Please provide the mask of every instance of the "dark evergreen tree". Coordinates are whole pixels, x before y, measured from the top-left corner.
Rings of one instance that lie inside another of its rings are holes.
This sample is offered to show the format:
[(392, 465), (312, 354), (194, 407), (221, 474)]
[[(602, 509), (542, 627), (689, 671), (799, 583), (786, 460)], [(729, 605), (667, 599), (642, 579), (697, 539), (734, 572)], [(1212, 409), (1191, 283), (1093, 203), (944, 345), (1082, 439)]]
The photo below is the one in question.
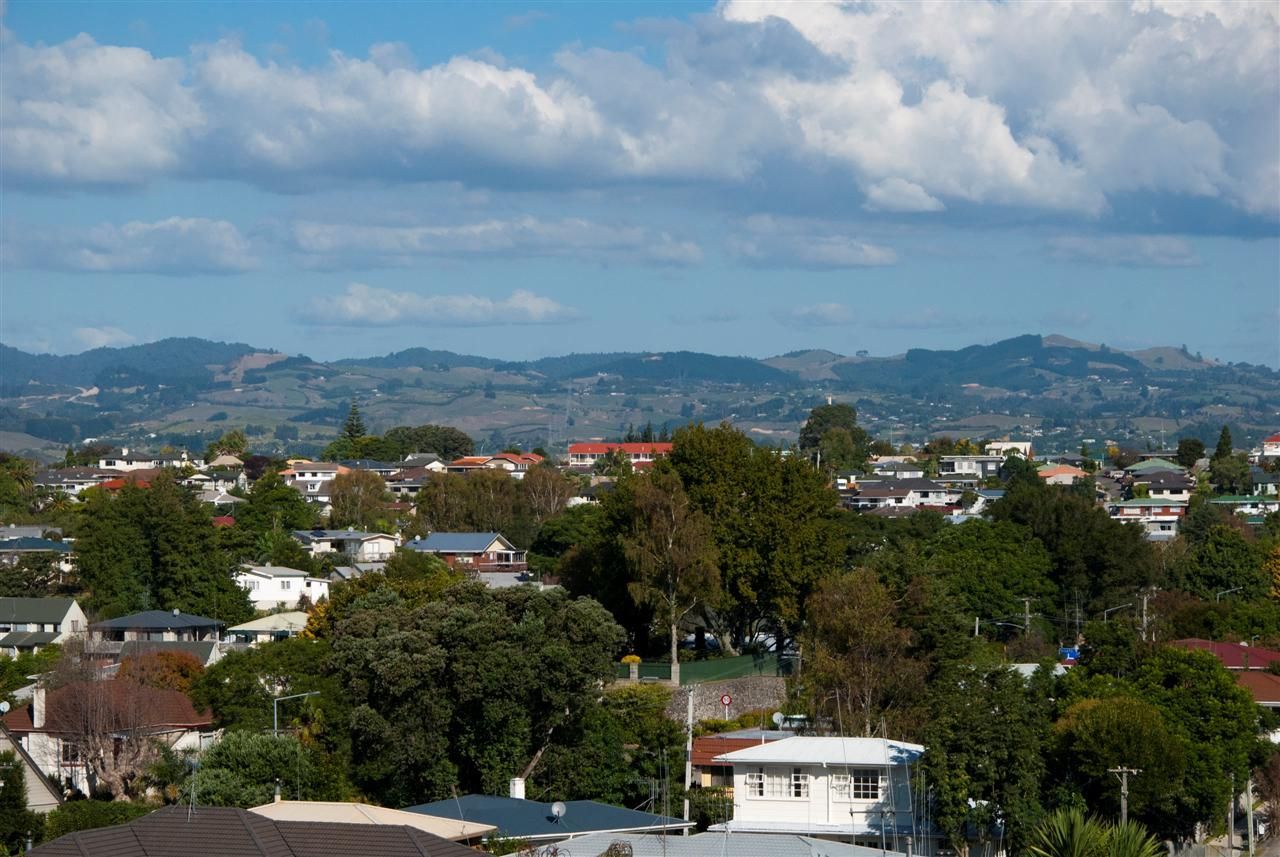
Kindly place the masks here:
[(342, 430), (341, 437), (351, 441), (357, 440), (365, 436), (366, 429), (356, 401), (352, 399), (348, 414)]

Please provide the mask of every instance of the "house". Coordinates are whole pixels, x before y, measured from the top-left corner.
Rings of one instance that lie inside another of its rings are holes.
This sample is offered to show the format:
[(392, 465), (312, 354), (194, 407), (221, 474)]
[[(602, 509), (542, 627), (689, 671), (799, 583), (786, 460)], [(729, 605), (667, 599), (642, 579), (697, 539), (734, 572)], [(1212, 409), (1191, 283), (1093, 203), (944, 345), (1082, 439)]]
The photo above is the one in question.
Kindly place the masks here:
[(518, 549), (499, 533), (453, 533), (437, 532), (429, 534), (425, 539), (416, 538), (404, 544), (406, 549), (437, 555), (451, 567), (458, 567), (477, 572), (522, 572), (527, 569), (526, 552)]
[(1196, 480), (1180, 471), (1155, 471), (1131, 476), (1130, 487), (1136, 495), (1144, 492), (1148, 498), (1188, 504), (1192, 493), (1196, 490)]
[(63, 534), (62, 528), (39, 525), (21, 525), (10, 523), (6, 525), (0, 525), (0, 541), (22, 538), (49, 538), (60, 539)]
[(863, 483), (852, 496), (847, 497), (845, 502), (851, 508), (858, 510), (865, 510), (889, 507), (900, 507), (914, 509), (928, 505), (945, 505), (949, 494), (944, 486), (931, 480), (921, 479), (895, 479), (872, 483)]
[(199, 641), (216, 639), (219, 631), (225, 623), (217, 620), (191, 614), (185, 614), (175, 609), (171, 611), (155, 610), (141, 612), (92, 624), (89, 628), (92, 639), (109, 642), (124, 642), (136, 640), (167, 641)]
[(405, 466), (399, 462), (386, 462), (369, 459), (356, 459), (352, 460), (341, 460), (337, 464), (350, 470), (362, 470), (374, 473), (385, 479), (402, 470)]
[(698, 736), (693, 739), (692, 753), (693, 783), (701, 787), (733, 787), (733, 765), (717, 760), (721, 756), (741, 749), (796, 736), (792, 730), (781, 730), (741, 729), (725, 733)]
[(4, 533), (0, 531), (0, 568), (13, 568), (26, 556), (45, 554), (56, 555), (58, 568), (63, 573), (68, 573), (74, 569), (73, 554), (71, 543), (39, 537), (4, 538)]
[(1280, 471), (1274, 472), (1269, 472), (1255, 465), (1250, 468), (1250, 475), (1255, 494), (1268, 497), (1273, 497), (1280, 493)]
[(1175, 462), (1167, 459), (1157, 457), (1141, 460), (1134, 464), (1124, 468), (1124, 472), (1130, 476), (1152, 473), (1160, 471), (1182, 473), (1186, 470)]
[(1255, 495), (1222, 495), (1210, 499), (1211, 504), (1225, 508), (1230, 512), (1237, 515), (1258, 516), (1265, 516), (1274, 512), (1280, 511), (1280, 497)]
[(334, 463), (300, 460), (296, 461), (290, 460), (288, 469), (281, 471), (280, 475), (288, 484), (300, 492), (308, 501), (328, 506), (332, 499), (332, 482), (339, 474), (349, 472), (348, 468)]
[(329, 581), (324, 578), (313, 577), (304, 571), (287, 567), (244, 565), (235, 575), (236, 583), (248, 592), (250, 601), (256, 610), (264, 611), (297, 605), (304, 596), (312, 604), (329, 597)]
[(397, 546), (397, 538), (391, 534), (356, 531), (352, 529), (342, 530), (315, 529), (308, 531), (302, 530), (294, 531), (292, 535), (310, 555), (317, 556), (327, 553), (341, 553), (349, 560), (360, 563), (385, 562), (394, 552)]
[(926, 841), (932, 834), (913, 811), (925, 802), (924, 795), (913, 795), (911, 781), (912, 767), (919, 762), (924, 746), (875, 738), (793, 737), (730, 752), (716, 759), (733, 767), (733, 819), (713, 826), (711, 830), (750, 833), (785, 833), (852, 838), (855, 844), (871, 848), (907, 849), (906, 837), (914, 834), (919, 851), (929, 852)]
[(305, 629), (310, 615), (304, 611), (289, 611), (276, 613), (228, 628), (226, 634), (229, 641), (254, 645), (297, 636)]
[(652, 466), (653, 462), (670, 454), (674, 444), (666, 442), (651, 442), (629, 443), (603, 442), (601, 443), (575, 443), (569, 445), (569, 466), (579, 468), (592, 468), (597, 461), (615, 451), (621, 452), (631, 464), (634, 469), (643, 469)]
[(60, 788), (56, 787), (43, 773), (19, 740), (0, 722), (0, 752), (8, 751), (14, 753), (16, 764), (23, 769), (26, 795), (26, 808), (31, 812), (46, 813), (61, 806), (65, 800)]
[(454, 842), (475, 842), (496, 829), (492, 826), (469, 820), (465, 821), (353, 802), (282, 800), (278, 795), (273, 802), (249, 809), (253, 813), (277, 821), (308, 822), (328, 822), (359, 825), (397, 825), (412, 828)]
[(980, 481), (998, 476), (1005, 462), (1005, 457), (1000, 455), (955, 455), (940, 457), (938, 461), (938, 480), (948, 482), (975, 484)]
[(215, 637), (203, 640), (131, 640), (116, 644), (101, 641), (91, 642), (87, 652), (100, 662), (122, 662), (127, 659), (143, 657), (160, 653), (179, 653), (190, 655), (207, 668), (220, 661), (224, 651)]
[(1003, 440), (1005, 441), (990, 441), (986, 443), (984, 451), (988, 455), (997, 455), (1003, 458), (1013, 454), (1028, 460), (1032, 458), (1032, 442), (1022, 442)]
[(1165, 541), (1173, 539), (1187, 510), (1187, 504), (1152, 498), (1140, 498), (1110, 502), (1107, 506), (1107, 512), (1113, 520), (1142, 525), (1149, 541)]
[(143, 469), (151, 470), (167, 468), (180, 468), (192, 463), (185, 452), (178, 454), (160, 454), (142, 453), (124, 448), (118, 453), (111, 453), (98, 460), (98, 468), (104, 470), (113, 470), (126, 472)]
[(872, 463), (872, 471), (882, 477), (898, 479), (913, 479), (924, 478), (925, 474), (924, 466), (914, 461), (882, 460)]
[(3, 724), (45, 775), (88, 794), (93, 791), (90, 770), (82, 760), (82, 748), (86, 730), (104, 722), (109, 731), (128, 736), (145, 736), (177, 752), (202, 749), (213, 735), (212, 714), (197, 712), (186, 695), (176, 690), (160, 689), (121, 679), (73, 682), (51, 690), (37, 684), (29, 702), (11, 710), (3, 716)]
[(1041, 466), (1037, 471), (1037, 475), (1048, 485), (1072, 485), (1081, 480), (1088, 478), (1089, 474), (1081, 468), (1063, 464)]
[(194, 813), (185, 805), (167, 806), (127, 823), (70, 833), (28, 851), (29, 857), (84, 857), (88, 855), (120, 855), (130, 857), (209, 857), (213, 855), (233, 855), (237, 857), (334, 857), (338, 855), (375, 855), (379, 857), (476, 857), (476, 852), (463, 845), (408, 826), (355, 824), (333, 822), (275, 820), (252, 811), (237, 808), (200, 806)]
[[(561, 842), (571, 837), (600, 832), (619, 833), (631, 832), (674, 833), (695, 828), (693, 822), (587, 800), (563, 801), (564, 812), (558, 816), (554, 813), (552, 804), (515, 797), (503, 797), (472, 794), (405, 808), (405, 811), (481, 823), (496, 828), (496, 836), (527, 840), (530, 844), (539, 845)], [(512, 780), (512, 791), (519, 795), (523, 794), (523, 780)]]
[[(1280, 714), (1280, 676), (1261, 670), (1252, 669), (1237, 671), (1235, 675), (1237, 685), (1247, 690), (1253, 698), (1256, 704), (1275, 714)], [(1272, 743), (1280, 743), (1280, 729), (1272, 731), (1268, 736)]]
[(216, 470), (224, 469), (229, 470), (240, 469), (244, 467), (244, 462), (236, 456), (226, 453), (221, 453), (205, 465), (205, 469)]
[(1226, 669), (1234, 671), (1265, 670), (1271, 665), (1280, 662), (1280, 652), (1265, 649), (1242, 643), (1216, 642), (1198, 638), (1186, 638), (1170, 642), (1170, 645), (1184, 649), (1206, 651), (1218, 658)]
[(387, 477), (385, 481), (387, 489), (396, 500), (414, 500), (431, 477), (433, 473), (443, 472), (444, 468), (443, 463), (437, 471), (425, 466), (418, 466), (404, 469), (391, 476)]
[(464, 474), (479, 470), (488, 468), (488, 462), (491, 460), (489, 456), (480, 455), (476, 456), (464, 456), (453, 460), (446, 465), (446, 473)]
[(402, 466), (404, 469), (423, 468), (430, 472), (445, 472), (446, 464), (437, 453), (412, 453), (405, 456)]
[(616, 844), (624, 845), (629, 857), (907, 857), (901, 853), (888, 851), (879, 847), (872, 848), (796, 834), (762, 834), (756, 833), (736, 834), (709, 831), (688, 836), (664, 836), (642, 833), (595, 833), (563, 841), (556, 846), (557, 857), (597, 857)]
[(114, 469), (102, 469), (94, 467), (72, 467), (45, 470), (36, 474), (33, 480), (34, 486), (53, 492), (62, 492), (77, 498), (86, 489), (122, 475), (122, 471)]
[(1280, 432), (1267, 437), (1262, 442), (1261, 452), (1263, 457), (1271, 458), (1272, 457), (1280, 457)]
[(72, 637), (84, 634), (88, 627), (86, 617), (78, 602), (71, 598), (44, 598), (0, 597), (0, 651), (14, 658), (21, 652), (36, 652), (45, 646), (60, 643)]

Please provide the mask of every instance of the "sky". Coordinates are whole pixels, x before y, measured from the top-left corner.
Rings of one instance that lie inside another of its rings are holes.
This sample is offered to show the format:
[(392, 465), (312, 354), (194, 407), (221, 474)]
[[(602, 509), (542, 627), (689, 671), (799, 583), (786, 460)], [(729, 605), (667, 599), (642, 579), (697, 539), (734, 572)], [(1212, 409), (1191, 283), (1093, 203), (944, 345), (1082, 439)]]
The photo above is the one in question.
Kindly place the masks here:
[(1213, 358), (1280, 366), (1280, 5), (1265, 2), (933, 3), (755, 1), (694, 2), (234, 3), (0, 0), (0, 341), (26, 350), (68, 353), (184, 335), (231, 341), (329, 360), (426, 346), (513, 360), (588, 351), (693, 350), (760, 357), (809, 348), (891, 355), (913, 347), (952, 348), (1028, 333), (1058, 334), (1120, 348), (1181, 344)]

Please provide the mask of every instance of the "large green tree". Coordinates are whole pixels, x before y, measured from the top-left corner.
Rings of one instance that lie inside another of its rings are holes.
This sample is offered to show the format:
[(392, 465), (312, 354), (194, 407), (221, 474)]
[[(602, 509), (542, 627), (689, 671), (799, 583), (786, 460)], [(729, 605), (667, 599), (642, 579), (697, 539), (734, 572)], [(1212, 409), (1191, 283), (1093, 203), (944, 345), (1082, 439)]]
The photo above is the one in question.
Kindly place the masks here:
[(451, 588), (442, 598), (413, 609), (399, 604), (356, 612), (339, 625), (333, 645), (336, 671), (352, 703), (353, 775), (361, 789), (386, 804), (401, 806), (448, 796), (454, 788), (464, 792), (501, 793), (512, 776), (538, 777), (541, 756), (597, 704), (600, 684), (613, 674), (613, 658), (622, 640), (621, 630), (597, 603), (556, 592), (539, 592), (530, 587), (493, 591), (476, 584)]
[(993, 522), (978, 520), (943, 529), (923, 547), (922, 558), (927, 568), (940, 576), (963, 605), (968, 615), (994, 622), (1021, 623), (1026, 609), (1023, 599), (1031, 599), (1031, 612), (1040, 612), (1054, 603), (1055, 588), (1051, 580), (1052, 560), (1042, 544), (1025, 528), (1007, 521)]

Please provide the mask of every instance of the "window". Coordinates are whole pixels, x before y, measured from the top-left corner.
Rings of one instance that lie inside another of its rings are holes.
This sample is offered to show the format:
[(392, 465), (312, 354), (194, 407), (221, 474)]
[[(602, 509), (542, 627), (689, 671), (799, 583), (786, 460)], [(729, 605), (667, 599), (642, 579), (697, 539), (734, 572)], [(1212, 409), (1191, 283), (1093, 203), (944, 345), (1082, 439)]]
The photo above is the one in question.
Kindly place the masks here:
[(283, 580), (281, 583), (281, 590), (287, 590), (291, 589), (291, 581), (287, 580)]
[(746, 792), (748, 797), (763, 798), (765, 793), (765, 775), (761, 772), (752, 772), (746, 774)]
[(782, 771), (772, 772), (767, 775), (765, 785), (766, 796), (770, 798), (807, 798), (809, 794), (809, 785), (810, 777), (799, 768), (794, 768), (788, 772)]
[(873, 770), (856, 770), (849, 774), (835, 774), (832, 778), (832, 787), (833, 799), (841, 801), (862, 801), (879, 800), (881, 796), (881, 779), (879, 773)]
[(808, 774), (802, 773), (799, 769), (795, 769), (791, 776), (791, 796), (797, 798), (805, 798), (809, 797), (809, 786), (810, 778)]
[(75, 744), (62, 740), (60, 750), (61, 762), (64, 764), (77, 764), (80, 760), (78, 750)]

